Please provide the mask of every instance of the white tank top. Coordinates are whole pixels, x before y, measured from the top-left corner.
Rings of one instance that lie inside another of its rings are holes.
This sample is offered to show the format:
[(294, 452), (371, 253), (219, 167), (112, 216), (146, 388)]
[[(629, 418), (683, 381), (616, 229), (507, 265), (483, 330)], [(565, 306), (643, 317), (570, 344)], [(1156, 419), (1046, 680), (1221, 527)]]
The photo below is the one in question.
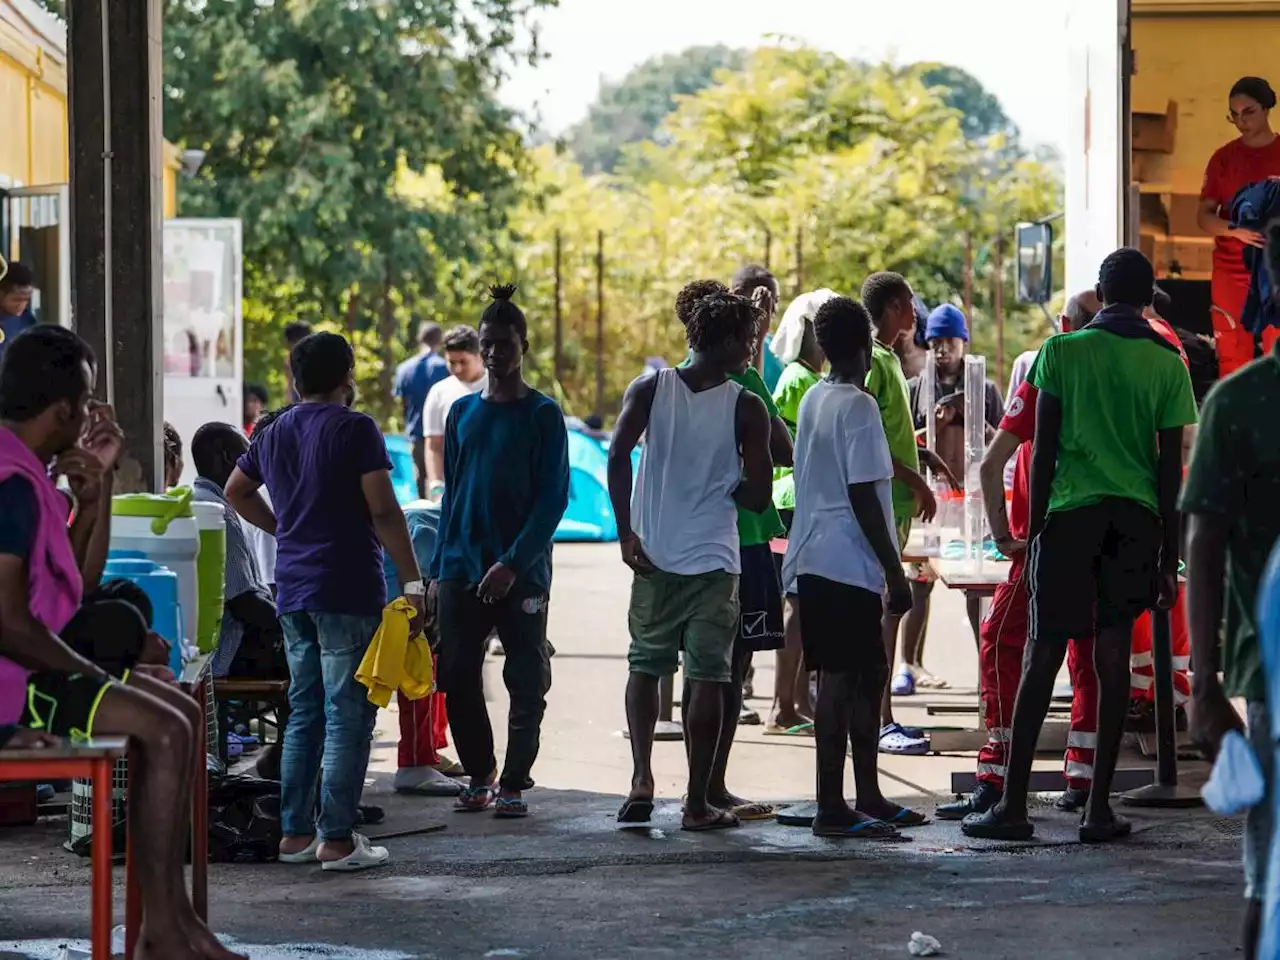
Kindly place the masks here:
[(656, 386), (632, 501), (633, 526), (647, 556), (659, 570), (673, 574), (693, 575), (720, 570), (738, 574), (740, 570), (737, 512), (732, 493), (742, 478), (736, 428), (737, 403), (743, 388), (733, 381), (699, 392), (692, 391), (674, 368), (656, 372)]

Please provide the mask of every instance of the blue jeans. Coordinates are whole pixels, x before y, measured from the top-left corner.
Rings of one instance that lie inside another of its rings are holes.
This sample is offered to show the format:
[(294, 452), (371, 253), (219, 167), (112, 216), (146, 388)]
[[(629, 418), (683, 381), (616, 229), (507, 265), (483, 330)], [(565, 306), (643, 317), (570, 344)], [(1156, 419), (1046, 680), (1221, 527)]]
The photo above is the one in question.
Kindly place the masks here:
[[(281, 814), (283, 833), (288, 836), (318, 836), (325, 841), (349, 839), (356, 823), (377, 709), (367, 698), (367, 690), (353, 676), (380, 624), (380, 617), (301, 612), (286, 614), (281, 618), (291, 679), (289, 695), (291, 710), (282, 751), (282, 781)], [(317, 778), (322, 773), (319, 816), (315, 815)]]

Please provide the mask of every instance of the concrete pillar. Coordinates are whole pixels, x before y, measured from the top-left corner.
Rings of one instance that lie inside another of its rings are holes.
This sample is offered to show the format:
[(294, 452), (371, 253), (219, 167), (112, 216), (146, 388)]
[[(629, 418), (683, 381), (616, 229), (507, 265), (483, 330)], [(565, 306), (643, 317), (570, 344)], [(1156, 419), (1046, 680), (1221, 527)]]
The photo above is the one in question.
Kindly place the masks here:
[(127, 438), (126, 462), (122, 466), (117, 489), (160, 490), (163, 476), (162, 436), (163, 408), (162, 335), (163, 177), (162, 154), (162, 0), (79, 1), (69, 5), (69, 35), (73, 242), (73, 301), (76, 326), (99, 354), (100, 395), (109, 396)]

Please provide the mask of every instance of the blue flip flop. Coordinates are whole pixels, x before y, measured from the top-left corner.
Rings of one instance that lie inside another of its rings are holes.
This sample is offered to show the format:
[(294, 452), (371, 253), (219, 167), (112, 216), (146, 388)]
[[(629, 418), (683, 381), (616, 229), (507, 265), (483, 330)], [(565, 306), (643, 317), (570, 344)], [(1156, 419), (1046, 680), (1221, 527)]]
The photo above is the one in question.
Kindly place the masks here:
[(871, 840), (886, 840), (897, 839), (901, 836), (895, 827), (885, 821), (869, 819), (842, 826), (830, 825), (821, 825), (815, 819), (812, 830), (814, 836), (830, 838), (847, 838)]

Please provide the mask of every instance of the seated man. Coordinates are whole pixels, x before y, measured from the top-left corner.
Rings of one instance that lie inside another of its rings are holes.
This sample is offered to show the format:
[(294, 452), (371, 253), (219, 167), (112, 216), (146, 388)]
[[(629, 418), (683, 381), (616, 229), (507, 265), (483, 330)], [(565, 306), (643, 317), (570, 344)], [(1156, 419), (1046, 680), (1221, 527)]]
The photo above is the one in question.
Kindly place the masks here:
[[(186, 891), (183, 869), (196, 735), (192, 722), (199, 708), (173, 688), (127, 666), (131, 651), (142, 650), (148, 633), (141, 613), (129, 603), (105, 600), (79, 612), (87, 579), (93, 584), (102, 569), (109, 539), (110, 475), (120, 454), (121, 439), (108, 408), (90, 405), (97, 364), (89, 347), (68, 329), (42, 325), (12, 340), (0, 365), (0, 724), (14, 723), (55, 736), (124, 736), (131, 737), (133, 789), (129, 813), (145, 919), (136, 956), (145, 960), (232, 960), (236, 955), (224, 949), (197, 914)], [(123, 653), (119, 665), (127, 683), (80, 654), (60, 634), (77, 625), (91, 644), (110, 636)], [(76, 521), (67, 535), (67, 503), (50, 479), (65, 476), (78, 503)], [(86, 618), (111, 619), (108, 625), (86, 623)], [(120, 639), (131, 630), (132, 644)]]
[[(250, 448), (243, 433), (227, 423), (213, 422), (198, 429), (189, 447), (197, 477), (193, 484), (193, 498), (197, 501), (217, 504), (223, 508), (226, 536), (224, 612), (212, 666), (214, 677), (233, 677), (257, 680), (289, 680), (289, 672), (284, 650), (284, 639), (271, 592), (261, 576), (256, 555), (251, 549), (242, 520), (225, 500), (224, 487), (239, 457)], [(280, 745), (272, 744), (257, 761), (257, 772), (269, 780), (280, 778)], [(281, 706), (279, 720), (282, 729), (287, 722), (288, 709)]]
[(225, 500), (224, 487), (237, 461), (249, 448), (249, 441), (230, 424), (215, 422), (200, 427), (192, 440), (190, 450), (197, 477), (193, 484), (193, 498), (198, 502), (215, 503), (224, 508), (226, 535), (225, 608), (213, 666), (214, 676), (233, 676), (265, 680), (288, 679), (288, 668), (283, 649), (283, 633), (270, 592), (260, 574), (256, 557), (249, 547), (242, 520)]

